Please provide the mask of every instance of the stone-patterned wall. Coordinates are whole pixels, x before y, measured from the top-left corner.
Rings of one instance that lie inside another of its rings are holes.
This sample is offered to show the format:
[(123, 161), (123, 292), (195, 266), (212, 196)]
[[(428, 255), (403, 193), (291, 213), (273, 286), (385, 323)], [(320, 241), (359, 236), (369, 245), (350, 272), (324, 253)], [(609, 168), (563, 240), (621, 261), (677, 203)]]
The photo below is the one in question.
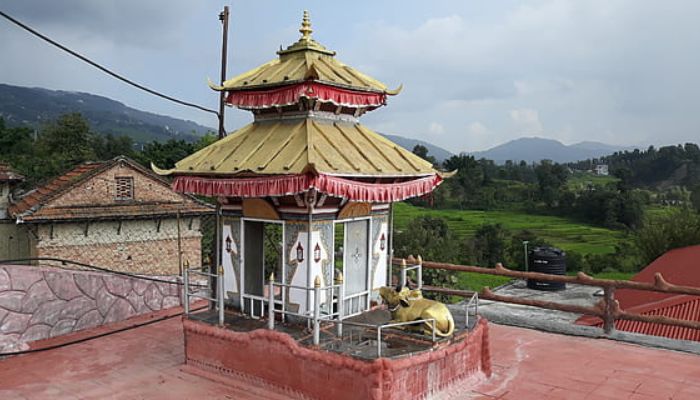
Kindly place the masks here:
[(49, 267), (21, 266), (0, 266), (0, 352), (20, 350), (27, 347), (26, 342), (48, 338), (109, 323), (118, 322), (133, 316), (180, 305), (180, 285), (155, 282), (105, 273), (66, 270)]
[[(86, 263), (119, 271), (150, 275), (179, 275), (177, 228), (177, 219), (163, 219), (158, 227), (156, 220), (137, 220), (123, 221), (120, 228), (118, 221), (110, 221), (90, 223), (85, 234), (85, 224), (71, 223), (39, 226), (38, 232), (39, 240), (36, 247), (37, 257), (53, 257)], [(181, 222), (183, 261), (187, 259), (193, 268), (201, 264), (201, 233), (199, 229), (200, 220), (196, 217), (191, 225), (185, 221)]]

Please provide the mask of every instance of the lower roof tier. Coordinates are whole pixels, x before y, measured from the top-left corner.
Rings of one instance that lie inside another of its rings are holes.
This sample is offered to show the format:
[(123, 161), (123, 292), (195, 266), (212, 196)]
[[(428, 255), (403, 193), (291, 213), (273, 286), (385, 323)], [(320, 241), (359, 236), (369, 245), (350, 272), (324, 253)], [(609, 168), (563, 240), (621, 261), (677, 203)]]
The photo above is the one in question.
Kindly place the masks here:
[(283, 115), (276, 119), (253, 122), (176, 163), (175, 168), (168, 170), (160, 170), (154, 166), (154, 170), (160, 174), (180, 176), (186, 175), (209, 176), (224, 178), (266, 175), (297, 175), (311, 173), (347, 177), (370, 178), (377, 177), (415, 178), (440, 174), (432, 164), (358, 123), (339, 119), (298, 116), (287, 118)]
[(425, 195), (432, 192), (444, 180), (438, 174), (434, 174), (419, 178), (395, 179), (398, 183), (386, 178), (370, 183), (355, 179), (350, 179), (329, 175), (307, 173), (309, 174), (240, 178), (218, 178), (209, 176), (176, 176), (173, 182), (173, 188), (176, 192), (215, 197), (256, 198), (297, 195), (314, 190), (324, 195), (360, 202), (373, 203), (388, 203), (401, 201), (411, 198)]

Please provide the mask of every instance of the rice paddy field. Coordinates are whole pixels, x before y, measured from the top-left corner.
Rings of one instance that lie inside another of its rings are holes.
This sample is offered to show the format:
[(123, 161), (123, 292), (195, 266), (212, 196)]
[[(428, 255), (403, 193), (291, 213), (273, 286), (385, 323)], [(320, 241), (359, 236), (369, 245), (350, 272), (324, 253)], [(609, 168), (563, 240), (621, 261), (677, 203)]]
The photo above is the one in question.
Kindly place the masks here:
[(445, 219), (451, 231), (461, 237), (471, 237), (481, 225), (500, 223), (507, 229), (516, 232), (522, 230), (528, 230), (556, 246), (566, 251), (575, 251), (583, 255), (590, 254), (605, 254), (614, 252), (616, 244), (628, 240), (624, 232), (589, 225), (564, 218), (552, 216), (529, 214), (523, 212), (506, 210), (489, 211), (469, 210), (438, 210), (416, 207), (406, 203), (396, 203), (394, 210), (394, 225), (396, 230), (405, 230), (411, 220), (417, 217), (426, 215)]

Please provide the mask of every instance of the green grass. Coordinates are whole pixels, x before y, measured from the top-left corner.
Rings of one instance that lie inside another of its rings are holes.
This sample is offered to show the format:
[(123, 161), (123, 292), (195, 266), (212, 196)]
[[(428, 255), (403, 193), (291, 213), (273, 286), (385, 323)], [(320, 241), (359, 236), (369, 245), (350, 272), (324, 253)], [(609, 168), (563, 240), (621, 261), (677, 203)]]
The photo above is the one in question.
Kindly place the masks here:
[(613, 176), (606, 176), (596, 175), (591, 173), (585, 172), (576, 172), (570, 176), (567, 180), (567, 185), (569, 189), (574, 190), (582, 190), (587, 188), (589, 184), (590, 184), (596, 187), (604, 187), (608, 185), (616, 183), (619, 179)]
[[(469, 272), (458, 272), (458, 277), (457, 288), (464, 290), (479, 291), (484, 287), (495, 288), (505, 284), (511, 281), (511, 279), (507, 277)], [(592, 276), (596, 278), (612, 280), (630, 280), (636, 273), (616, 272), (602, 272)], [(575, 275), (577, 272), (569, 272), (568, 275)]]
[(511, 279), (507, 277), (474, 273), (472, 272), (458, 272), (458, 281), (457, 286), (459, 289), (466, 290), (479, 291), (486, 286), (493, 288), (500, 286), (509, 282)]
[(550, 243), (567, 251), (575, 251), (581, 254), (606, 254), (615, 252), (615, 244), (628, 240), (623, 232), (608, 229), (585, 224), (559, 217), (529, 214), (517, 211), (442, 210), (436, 210), (416, 207), (406, 203), (396, 203), (394, 210), (394, 224), (396, 230), (405, 230), (412, 219), (425, 215), (445, 218), (450, 230), (461, 238), (471, 237), (481, 225), (489, 223), (501, 223), (506, 229), (516, 232), (522, 230), (528, 230)]

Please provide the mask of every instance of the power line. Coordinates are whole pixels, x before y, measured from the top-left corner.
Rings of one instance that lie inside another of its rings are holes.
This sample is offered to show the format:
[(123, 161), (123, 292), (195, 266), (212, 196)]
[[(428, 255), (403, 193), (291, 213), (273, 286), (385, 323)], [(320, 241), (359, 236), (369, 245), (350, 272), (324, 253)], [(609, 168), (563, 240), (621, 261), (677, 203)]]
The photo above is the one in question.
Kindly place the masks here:
[(25, 24), (21, 22), (4, 12), (0, 11), (1, 16), (23, 29), (47, 42), (56, 47), (74, 56), (107, 74), (125, 83), (147, 92), (151, 94), (176, 103), (181, 105), (198, 109), (210, 113), (220, 116), (219, 112), (199, 105), (181, 100), (164, 94), (135, 82), (105, 67), (78, 53), (42, 34)]

